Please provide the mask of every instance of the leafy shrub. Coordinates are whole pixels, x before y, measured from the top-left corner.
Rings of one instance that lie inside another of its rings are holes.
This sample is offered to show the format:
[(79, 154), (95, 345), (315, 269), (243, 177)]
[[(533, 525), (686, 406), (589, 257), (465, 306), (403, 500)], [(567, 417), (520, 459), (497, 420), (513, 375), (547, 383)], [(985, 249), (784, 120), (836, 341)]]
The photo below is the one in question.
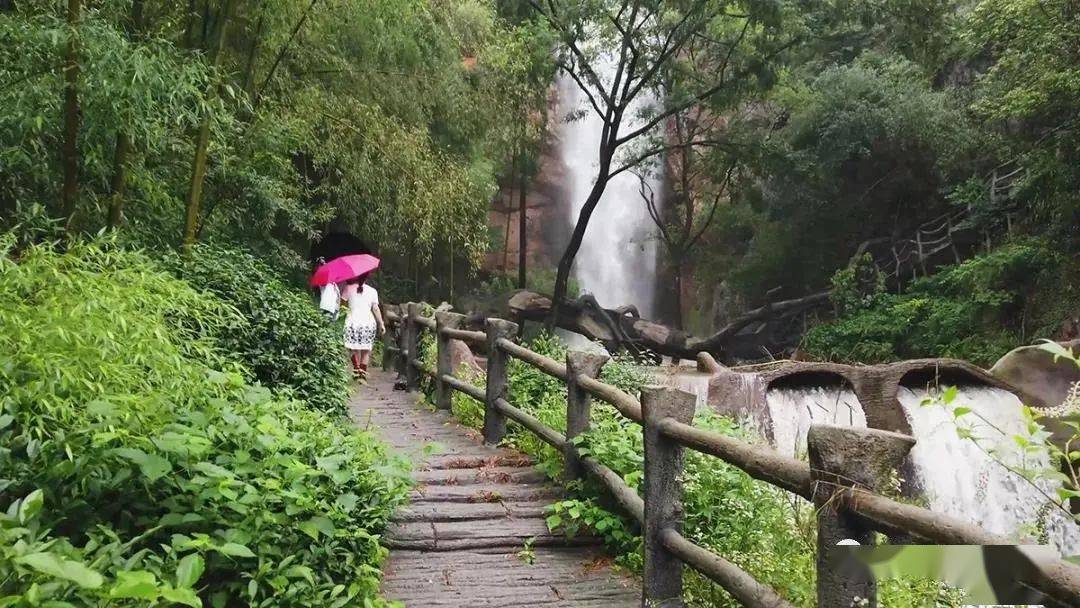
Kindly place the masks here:
[(235, 324), (235, 312), (166, 273), (144, 256), (99, 245), (74, 243), (65, 254), (41, 246), (24, 249), (19, 259), (0, 257), (0, 507), (8, 512), (0, 518), (0, 597), (13, 606), (145, 606), (149, 603), (224, 606), (365, 606), (374, 600), (382, 550), (377, 535), (404, 494), (401, 474), (371, 436), (340, 424), (296, 401), (277, 399), (267, 388), (245, 384), (239, 367), (226, 361), (210, 336)]
[(241, 319), (217, 328), (214, 334), (225, 351), (232, 353), (263, 384), (274, 389), (291, 388), (296, 396), (315, 408), (344, 416), (347, 385), (340, 332), (337, 326), (327, 323), (311, 300), (284, 283), (274, 272), (251, 255), (240, 251), (210, 246), (198, 246), (188, 257), (172, 259), (170, 265), (179, 276), (198, 288), (207, 290), (239, 311)]
[(904, 294), (895, 294), (879, 291), (857, 299), (853, 297), (850, 283), (854, 280), (851, 269), (839, 271), (834, 279), (840, 316), (836, 320), (813, 328), (807, 335), (804, 347), (809, 354), (831, 360), (871, 363), (906, 358), (945, 356), (967, 359), (988, 366), (1010, 349), (1024, 341), (1022, 328), (1009, 326), (1006, 320), (1024, 316), (1017, 313), (1026, 298), (1057, 264), (1055, 257), (1036, 243), (1014, 243), (944, 270), (933, 276), (915, 281)]

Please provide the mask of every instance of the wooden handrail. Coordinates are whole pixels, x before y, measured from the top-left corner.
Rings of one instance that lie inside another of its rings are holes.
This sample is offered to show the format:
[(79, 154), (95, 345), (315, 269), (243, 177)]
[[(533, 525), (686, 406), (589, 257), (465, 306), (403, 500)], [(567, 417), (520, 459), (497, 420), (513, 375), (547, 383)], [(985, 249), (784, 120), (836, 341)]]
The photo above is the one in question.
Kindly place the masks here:
[(766, 447), (749, 444), (717, 433), (704, 430), (668, 418), (659, 423), (660, 432), (687, 447), (703, 453), (715, 456), (737, 467), (753, 477), (798, 495), (808, 500), (812, 499), (812, 485), (810, 468), (808, 464), (802, 461), (784, 456)]
[[(485, 404), (485, 438), (498, 442), (502, 435), (488, 437), (489, 417), (513, 420), (550, 445), (574, 457), (587, 474), (601, 483), (627, 513), (644, 527), (649, 516), (645, 500), (614, 471), (590, 456), (583, 456), (567, 437), (509, 402), (502, 393), (490, 391), (492, 373), (502, 374), (499, 386), (506, 387), (505, 363), (490, 364), (508, 356), (518, 359), (548, 375), (577, 386), (579, 390), (614, 407), (625, 418), (652, 430), (654, 438), (716, 457), (759, 480), (809, 500), (821, 500), (823, 480), (805, 462), (782, 455), (766, 447), (745, 442), (664, 416), (646, 423), (641, 402), (628, 393), (588, 375), (577, 373), (571, 377), (568, 366), (509, 340), (517, 326), (502, 321), (488, 320), (488, 333), (459, 329), (453, 322), (439, 328), (435, 319), (407, 313), (403, 315), (387, 314), (388, 323), (398, 324), (405, 339), (397, 346), (387, 343), (385, 353), (393, 353), (405, 363), (399, 369), (414, 369), (447, 388), (457, 390)], [(913, 505), (902, 503), (861, 488), (846, 486), (825, 487), (833, 510), (843, 510), (876, 531), (908, 535), (939, 544), (989, 545), (1007, 544), (1006, 540), (964, 521)], [(733, 564), (684, 537), (676, 527), (662, 527), (656, 535), (665, 550), (719, 584), (744, 605), (756, 608), (790, 608), (790, 604), (776, 592)], [(416, 343), (415, 330), (410, 337), (409, 327), (437, 330), (442, 346), (448, 338), (489, 345), (489, 388), (478, 387), (448, 373), (439, 373), (426, 367), (415, 357)], [(1080, 606), (1080, 567), (1060, 559), (1042, 557), (1031, 560), (1034, 568), (1024, 582), (1068, 606)], [(409, 308), (419, 312), (419, 306), (410, 304)]]
[(721, 586), (743, 605), (752, 608), (795, 608), (771, 588), (762, 584), (737, 566), (717, 555), (695, 544), (673, 529), (668, 528), (661, 533), (661, 539), (665, 547), (685, 562)]
[(443, 328), (440, 332), (446, 337), (463, 341), (467, 343), (482, 344), (486, 341), (486, 336), (485, 332), (467, 330), (450, 328)]
[(441, 380), (456, 390), (471, 397), (476, 400), (482, 402), (485, 400), (485, 390), (462, 380), (451, 375), (442, 375)]
[(496, 400), (496, 406), (501, 412), (511, 419), (520, 424), (550, 445), (559, 449), (564, 448), (567, 442), (565, 436), (553, 429), (545, 425), (538, 419), (514, 406), (502, 398)]
[(567, 373), (565, 364), (560, 363), (550, 358), (530, 350), (511, 341), (505, 338), (499, 338), (495, 343), (498, 348), (509, 355), (530, 364), (532, 366), (549, 375), (565, 382), (567, 378)]

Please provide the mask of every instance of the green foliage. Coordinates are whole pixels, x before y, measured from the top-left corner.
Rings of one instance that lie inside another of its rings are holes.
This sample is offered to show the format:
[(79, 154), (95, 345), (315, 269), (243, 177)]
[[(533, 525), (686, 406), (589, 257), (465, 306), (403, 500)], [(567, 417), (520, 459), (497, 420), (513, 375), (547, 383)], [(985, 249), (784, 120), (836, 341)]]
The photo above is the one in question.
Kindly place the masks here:
[(855, 301), (849, 295), (850, 269), (836, 274), (838, 318), (813, 328), (806, 336), (804, 348), (809, 354), (831, 360), (870, 363), (906, 358), (946, 356), (966, 359), (987, 366), (1023, 340), (1023, 328), (1008, 324), (1027, 295), (1055, 276), (1052, 272), (1060, 260), (1037, 242), (1022, 242), (1000, 248), (987, 255), (973, 258), (930, 277), (917, 280), (904, 293), (896, 294), (879, 291)]
[(729, 219), (721, 217), (711, 237), (721, 249), (734, 253), (726, 263), (711, 262), (706, 272), (720, 271), (741, 294), (755, 302), (779, 285), (792, 298), (823, 288), (831, 274), (844, 266), (861, 242), (890, 235), (907, 237), (918, 225), (949, 210), (941, 191), (952, 167), (952, 159), (963, 155), (973, 139), (961, 106), (950, 92), (933, 90), (930, 80), (914, 64), (894, 57), (866, 55), (849, 64), (828, 67), (806, 82), (795, 81), (773, 92), (772, 100), (786, 111), (784, 126), (766, 143), (761, 159), (746, 158), (762, 177), (741, 187), (737, 201), (748, 207)]
[(187, 256), (170, 258), (170, 266), (177, 275), (192, 284), (213, 294), (240, 313), (234, 322), (216, 328), (211, 333), (219, 342), (223, 350), (229, 353), (262, 384), (275, 390), (291, 389), (294, 395), (315, 408), (331, 414), (344, 415), (348, 384), (345, 373), (340, 327), (326, 321), (310, 298), (288, 286), (268, 267), (249, 254), (236, 250), (210, 246), (199, 246)]
[(168, 274), (145, 256), (102, 244), (70, 243), (66, 252), (34, 245), (11, 257), (11, 237), (5, 235), (0, 275), (0, 490), (0, 593), (11, 606), (135, 606), (180, 604), (194, 606), (370, 606), (375, 602), (381, 549), (377, 536), (404, 494), (403, 476), (370, 435), (338, 424), (321, 413), (243, 381), (242, 368), (228, 362), (211, 336), (237, 322), (236, 311)]

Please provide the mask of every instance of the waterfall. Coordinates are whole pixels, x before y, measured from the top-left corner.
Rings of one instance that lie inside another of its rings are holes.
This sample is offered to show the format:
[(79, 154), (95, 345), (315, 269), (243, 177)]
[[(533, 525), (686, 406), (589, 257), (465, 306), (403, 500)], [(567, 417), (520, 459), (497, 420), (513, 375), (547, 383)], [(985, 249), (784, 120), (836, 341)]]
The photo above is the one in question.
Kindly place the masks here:
[(766, 399), (774, 446), (779, 453), (787, 456), (804, 458), (806, 451), (806, 439), (811, 424), (828, 424), (842, 426), (867, 427), (865, 415), (856, 395), (851, 389), (837, 386), (780, 388), (767, 391)]
[[(581, 291), (591, 293), (603, 307), (612, 307), (634, 304), (645, 318), (655, 316), (656, 248), (654, 225), (641, 195), (639, 177), (625, 171), (610, 181), (592, 217), (574, 265), (574, 275)], [(562, 114), (580, 112), (580, 118), (562, 123), (559, 141), (559, 152), (567, 175), (565, 192), (569, 199), (566, 206), (571, 224), (575, 223), (596, 178), (599, 144), (603, 123), (571, 77), (561, 72), (557, 81)], [(641, 126), (640, 110), (655, 103), (655, 97), (644, 90), (627, 111), (620, 132), (625, 133)], [(595, 62), (601, 82), (609, 83), (614, 76), (614, 65), (609, 56)], [(659, 200), (662, 193), (661, 180), (654, 176), (648, 180)], [(614, 163), (618, 166), (618, 154)]]
[[(1012, 466), (1022, 464), (1011, 436), (1024, 433), (1026, 426), (1019, 399), (1009, 392), (994, 387), (961, 387), (954, 403), (973, 410), (963, 418), (970, 419), (982, 446), (958, 435), (956, 421), (948, 409), (940, 405), (921, 406), (927, 395), (927, 390), (901, 388), (898, 396), (917, 440), (910, 456), (931, 509), (966, 520), (991, 532), (1011, 537), (1019, 536), (1028, 541), (1038, 541), (1037, 535), (1027, 528), (1040, 522), (1045, 526), (1048, 541), (1066, 556), (1080, 554), (1080, 526), (1060, 509), (1041, 509), (1049, 501), (1042, 493), (1018, 475), (1009, 471), (988, 455), (986, 451), (996, 451), (998, 459)], [(1027, 468), (1036, 468), (1047, 464), (1028, 456)], [(1050, 484), (1040, 482), (1048, 495), (1055, 496)]]

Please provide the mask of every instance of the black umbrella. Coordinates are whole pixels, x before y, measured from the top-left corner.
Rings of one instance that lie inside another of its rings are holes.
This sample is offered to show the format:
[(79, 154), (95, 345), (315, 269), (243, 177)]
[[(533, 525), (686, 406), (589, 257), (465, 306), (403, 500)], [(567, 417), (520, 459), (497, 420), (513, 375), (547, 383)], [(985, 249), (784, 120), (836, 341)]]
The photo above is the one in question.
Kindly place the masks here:
[(316, 265), (342, 256), (373, 253), (362, 241), (351, 233), (343, 232), (330, 232), (311, 247), (310, 260)]

